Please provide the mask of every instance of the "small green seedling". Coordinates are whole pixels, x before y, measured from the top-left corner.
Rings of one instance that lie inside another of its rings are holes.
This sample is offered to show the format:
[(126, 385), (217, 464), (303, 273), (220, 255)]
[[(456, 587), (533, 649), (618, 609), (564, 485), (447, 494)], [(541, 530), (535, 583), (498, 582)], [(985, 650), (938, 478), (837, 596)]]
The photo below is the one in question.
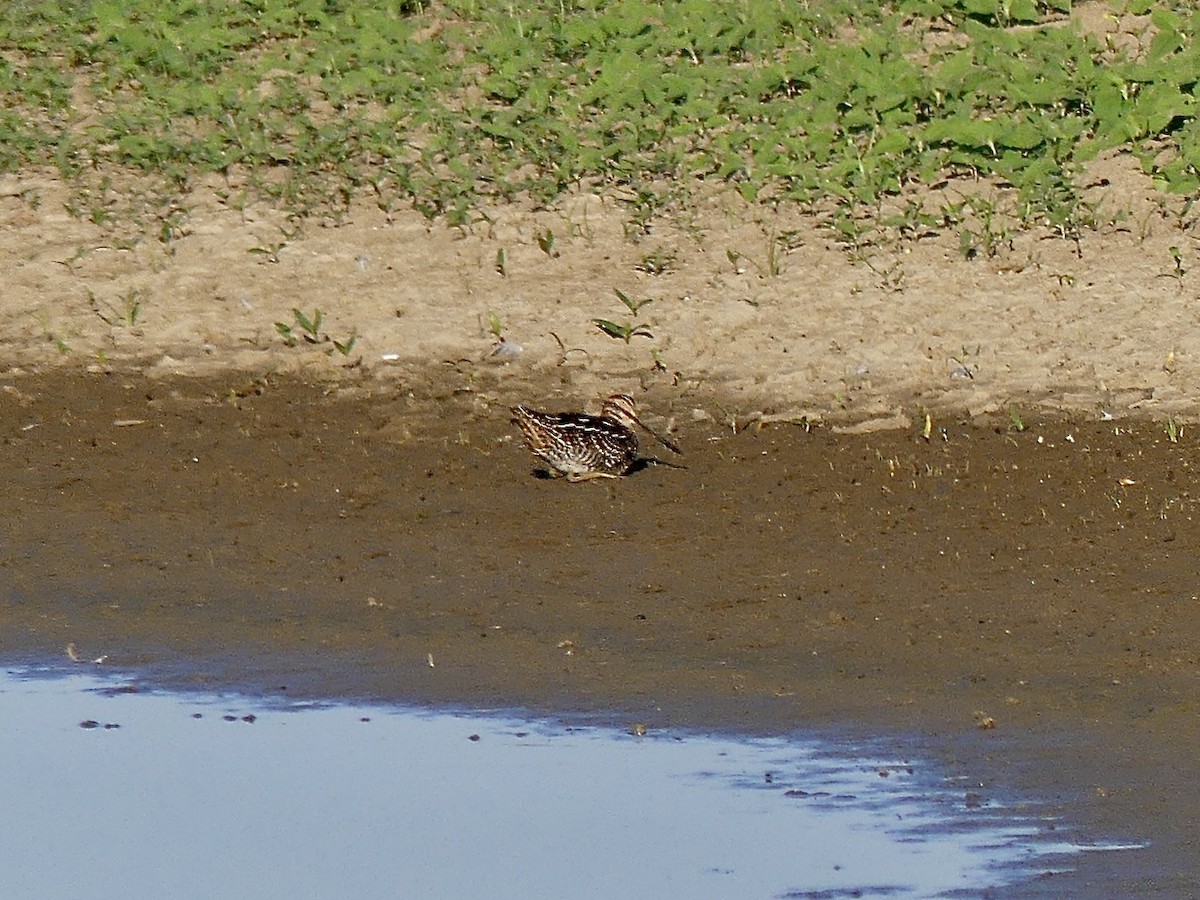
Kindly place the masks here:
[(591, 320), (600, 330), (612, 337), (622, 339), (628, 344), (635, 335), (650, 338), (654, 337), (646, 325), (634, 325), (630, 323), (621, 324), (608, 320), (598, 318)]
[(973, 380), (979, 368), (978, 364), (970, 363), (969, 360), (972, 355), (978, 357), (981, 351), (981, 345), (978, 345), (973, 351), (963, 344), (959, 355), (950, 357), (951, 361), (957, 363), (958, 367), (953, 374), (954, 376), (967, 378)]
[(501, 319), (494, 313), (489, 311), (488, 316), (488, 332), (498, 339), (503, 341), (503, 325)]
[(644, 255), (639, 263), (635, 265), (634, 269), (656, 276), (666, 274), (673, 269), (677, 254), (675, 250), (666, 250), (659, 246), (651, 253)]
[(773, 229), (768, 237), (766, 253), (765, 275), (772, 277), (778, 277), (782, 271), (780, 257), (781, 245)]
[(507, 277), (506, 256), (505, 248), (499, 248), (496, 254), (495, 265), (495, 269), (498, 274), (503, 277)]
[(287, 238), (277, 242), (273, 242), (249, 248), (247, 252), (261, 256), (271, 263), (279, 263), (279, 252), (288, 244)]
[(553, 231), (548, 229), (543, 233), (537, 234), (536, 238), (539, 248), (548, 256), (552, 258), (558, 257), (558, 252), (554, 250), (555, 238)]
[[(638, 325), (628, 322), (622, 324), (606, 319), (597, 318), (591, 320), (593, 324), (605, 333), (612, 337), (621, 339), (629, 344), (633, 336), (654, 337), (646, 325)], [(639, 301), (635, 301), (619, 289), (613, 288), (614, 292), (623, 305), (636, 317), (641, 308), (652, 302), (652, 297)]]
[(1174, 266), (1172, 274), (1177, 280), (1181, 280), (1185, 273), (1185, 269), (1183, 265), (1183, 257), (1181, 249), (1177, 246), (1170, 246), (1169, 252), (1173, 260)]
[(1176, 443), (1182, 438), (1184, 429), (1182, 425), (1178, 423), (1173, 417), (1168, 417), (1166, 425), (1165, 432), (1170, 443)]
[(275, 326), (287, 346), (292, 347), (296, 346), (300, 340), (312, 344), (320, 343), (320, 336), (319, 331), (322, 320), (322, 312), (316, 308), (311, 318), (297, 308), (293, 308), (294, 325), (276, 321)]
[(88, 290), (89, 305), (95, 314), (110, 327), (133, 327), (139, 319), (142, 309), (142, 301), (145, 295), (145, 291), (135, 288), (120, 296), (121, 305), (119, 309), (113, 304), (102, 304), (92, 291)]
[(652, 298), (648, 298), (640, 301), (635, 301), (619, 289), (613, 288), (614, 292), (618, 298), (635, 317), (641, 308), (653, 302)]
[(313, 345), (328, 343), (342, 355), (347, 356), (352, 352), (357, 340), (357, 335), (352, 335), (344, 341), (333, 340), (328, 334), (321, 333), (322, 315), (320, 309), (315, 309), (311, 317), (297, 308), (292, 308), (294, 323), (275, 322), (275, 327), (287, 347), (296, 347), (301, 341)]
[(357, 335), (352, 334), (346, 341), (331, 340), (333, 347), (343, 356), (347, 356), (352, 352), (357, 340)]

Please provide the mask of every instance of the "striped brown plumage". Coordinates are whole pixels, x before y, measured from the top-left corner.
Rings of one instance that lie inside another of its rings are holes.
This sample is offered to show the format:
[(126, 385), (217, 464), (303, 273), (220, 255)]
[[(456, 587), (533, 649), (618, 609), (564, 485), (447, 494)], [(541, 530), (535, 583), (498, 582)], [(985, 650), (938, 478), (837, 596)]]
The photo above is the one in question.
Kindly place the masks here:
[(657, 437), (675, 452), (680, 452), (677, 447), (651, 431), (638, 418), (633, 399), (626, 394), (617, 394), (605, 399), (600, 416), (577, 413), (545, 413), (521, 405), (512, 408), (515, 423), (520, 427), (527, 447), (533, 454), (547, 463), (554, 475), (565, 475), (567, 480), (575, 482), (601, 478), (615, 478), (627, 473), (638, 459), (638, 440), (633, 428), (641, 427)]

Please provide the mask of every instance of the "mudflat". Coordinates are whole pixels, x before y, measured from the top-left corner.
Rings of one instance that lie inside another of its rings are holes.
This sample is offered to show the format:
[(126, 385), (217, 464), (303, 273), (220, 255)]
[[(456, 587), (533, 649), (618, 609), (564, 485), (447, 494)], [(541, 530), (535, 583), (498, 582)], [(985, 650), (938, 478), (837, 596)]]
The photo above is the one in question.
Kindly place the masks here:
[[(620, 480), (577, 484), (537, 477), (493, 385), (411, 384), (403, 393), (374, 383), (229, 375), (163, 380), (130, 370), (85, 375), (55, 371), (6, 378), (1, 432), (8, 508), (2, 527), (0, 649), (8, 658), (75, 656), (135, 669), (173, 686), (237, 686), (290, 693), (599, 712), (647, 725), (734, 727), (769, 733), (810, 726), (923, 733), (940, 756), (984, 777), (983, 791), (1026, 789), (1059, 804), (1067, 817), (1114, 839), (1150, 841), (1145, 850), (1085, 855), (1076, 874), (1046, 877), (1027, 890), (1095, 896), (1184, 896), (1191, 892), (1199, 794), (1190, 764), (1199, 730), (1195, 466), (1157, 423), (1057, 417), (1023, 423), (948, 418), (934, 435), (892, 430), (863, 435), (791, 424), (734, 430), (691, 420), (675, 430), (688, 469), (652, 466)], [(661, 425), (673, 409), (646, 402)]]

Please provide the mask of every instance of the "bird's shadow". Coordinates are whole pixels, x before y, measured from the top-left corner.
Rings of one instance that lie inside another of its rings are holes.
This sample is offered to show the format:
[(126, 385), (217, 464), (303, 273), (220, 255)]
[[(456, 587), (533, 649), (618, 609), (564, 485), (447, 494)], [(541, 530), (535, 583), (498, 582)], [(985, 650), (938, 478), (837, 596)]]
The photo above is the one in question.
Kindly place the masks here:
[[(660, 459), (656, 457), (638, 457), (621, 477), (627, 477), (642, 471), (652, 466), (664, 466), (676, 469), (687, 469), (687, 466)], [(542, 480), (553, 480), (563, 477), (551, 470), (544, 468), (535, 468), (531, 473), (534, 478)]]

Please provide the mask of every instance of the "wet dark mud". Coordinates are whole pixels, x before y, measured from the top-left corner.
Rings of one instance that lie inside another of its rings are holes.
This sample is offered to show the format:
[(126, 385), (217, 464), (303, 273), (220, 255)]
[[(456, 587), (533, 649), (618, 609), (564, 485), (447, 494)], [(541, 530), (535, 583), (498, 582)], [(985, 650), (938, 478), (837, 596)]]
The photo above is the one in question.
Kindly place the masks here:
[(1173, 443), (1161, 423), (1062, 418), (1024, 423), (945, 418), (927, 441), (912, 430), (853, 435), (786, 425), (737, 432), (679, 414), (686, 471), (651, 465), (624, 479), (581, 484), (538, 478), (501, 401), (429, 385), (355, 387), (231, 374), (191, 380), (60, 373), (5, 378), (0, 430), (7, 511), (0, 525), (0, 652), (8, 659), (98, 659), (174, 686), (236, 687), (296, 694), (603, 713), (647, 725), (731, 728), (778, 733), (805, 727), (917, 734), (948, 762), (987, 776), (980, 790), (1018, 790), (1044, 797), (1096, 836), (1150, 843), (1144, 850), (1086, 854), (1073, 874), (1048, 875), (1026, 887), (1028, 895), (1183, 897), (1200, 892), (1194, 864), (1199, 800), (1193, 762), (1200, 731), (1200, 577), (1197, 478), (1190, 433)]

